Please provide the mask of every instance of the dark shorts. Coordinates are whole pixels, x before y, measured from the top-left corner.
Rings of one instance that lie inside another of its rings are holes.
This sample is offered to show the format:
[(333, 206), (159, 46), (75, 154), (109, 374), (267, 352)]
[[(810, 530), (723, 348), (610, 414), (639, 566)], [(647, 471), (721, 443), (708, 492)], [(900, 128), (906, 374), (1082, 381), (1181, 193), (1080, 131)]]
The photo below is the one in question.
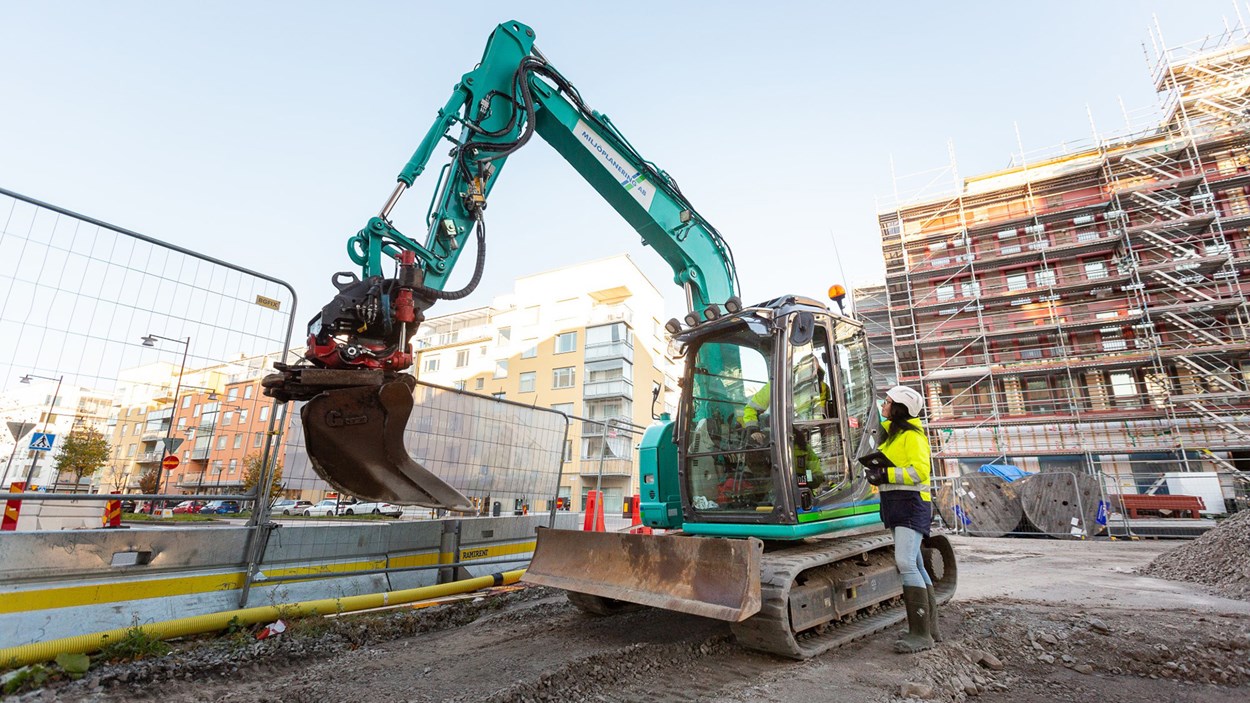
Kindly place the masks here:
[(887, 529), (892, 529), (899, 526), (913, 529), (926, 537), (930, 535), (930, 524), (932, 520), (932, 503), (923, 500), (918, 492), (912, 491), (887, 491), (881, 493), (881, 518)]

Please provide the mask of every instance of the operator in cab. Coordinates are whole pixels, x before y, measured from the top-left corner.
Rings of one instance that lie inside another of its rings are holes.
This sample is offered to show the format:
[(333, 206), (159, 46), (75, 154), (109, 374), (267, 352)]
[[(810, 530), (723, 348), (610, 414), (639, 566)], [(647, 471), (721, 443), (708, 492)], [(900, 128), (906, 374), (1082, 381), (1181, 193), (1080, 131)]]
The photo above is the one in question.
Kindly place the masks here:
[(881, 519), (894, 536), (896, 565), (902, 577), (908, 627), (908, 633), (895, 642), (895, 651), (909, 653), (930, 649), (938, 639), (936, 599), (932, 581), (924, 566), (921, 553), (922, 540), (929, 536), (932, 508), (930, 482), (930, 443), (919, 417), (925, 402), (919, 392), (907, 386), (897, 386), (887, 391), (880, 413), (882, 418), (878, 446), (893, 465), (886, 470), (885, 482), (880, 485)]

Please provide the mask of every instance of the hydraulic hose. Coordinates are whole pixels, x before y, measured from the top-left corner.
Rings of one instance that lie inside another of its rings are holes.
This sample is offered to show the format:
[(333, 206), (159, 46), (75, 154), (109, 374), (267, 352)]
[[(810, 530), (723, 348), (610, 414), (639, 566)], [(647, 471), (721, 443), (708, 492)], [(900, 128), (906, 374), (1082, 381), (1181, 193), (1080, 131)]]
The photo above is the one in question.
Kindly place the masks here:
[[(232, 625), (250, 625), (273, 621), (281, 617), (325, 615), (357, 611), (407, 603), (515, 583), (525, 573), (522, 569), (443, 584), (381, 593), (306, 601), (279, 606), (266, 606), (241, 609), (135, 626), (149, 637), (162, 640), (223, 630)], [(88, 653), (99, 651), (108, 643), (122, 639), (135, 628), (119, 628), (111, 630), (0, 649), (0, 667), (15, 667), (53, 660), (60, 653)]]
[(477, 220), (476, 233), (477, 249), (475, 267), (472, 278), (464, 288), (456, 291), (444, 291), (422, 286), (413, 289), (422, 296), (440, 300), (458, 300), (466, 297), (474, 291), (480, 282), (484, 269), (486, 253), (484, 219), (479, 215)]

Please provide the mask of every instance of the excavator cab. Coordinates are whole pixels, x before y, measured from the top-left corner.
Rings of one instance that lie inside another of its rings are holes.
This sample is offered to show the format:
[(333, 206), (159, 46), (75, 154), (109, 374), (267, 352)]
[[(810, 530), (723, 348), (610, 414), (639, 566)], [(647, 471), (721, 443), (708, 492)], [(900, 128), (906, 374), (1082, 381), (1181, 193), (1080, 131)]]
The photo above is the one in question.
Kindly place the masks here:
[(723, 535), (741, 531), (758, 534), (754, 526), (775, 526), (777, 537), (800, 538), (803, 525), (841, 515), (876, 513), (872, 490), (854, 459), (875, 437), (866, 429), (875, 426), (875, 406), (872, 400), (862, 327), (850, 319), (833, 315), (819, 302), (789, 295), (686, 331), (677, 337), (686, 345), (687, 364), (682, 402), (675, 432), (681, 477), (682, 530)]

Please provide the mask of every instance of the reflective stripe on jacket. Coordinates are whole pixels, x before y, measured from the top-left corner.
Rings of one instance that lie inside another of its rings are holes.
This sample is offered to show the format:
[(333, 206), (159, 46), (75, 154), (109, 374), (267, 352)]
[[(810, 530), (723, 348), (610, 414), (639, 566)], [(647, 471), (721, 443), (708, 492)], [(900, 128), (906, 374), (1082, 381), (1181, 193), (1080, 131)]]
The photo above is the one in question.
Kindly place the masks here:
[[(928, 438), (919, 419), (913, 418), (907, 422), (919, 431), (902, 431), (879, 448), (894, 465), (887, 470), (887, 483), (880, 486), (879, 490), (883, 492), (898, 490), (914, 491), (919, 493), (922, 499), (927, 502), (931, 501), (930, 476), (930, 459), (931, 451)], [(882, 426), (888, 431), (890, 424), (888, 420), (882, 422)]]

